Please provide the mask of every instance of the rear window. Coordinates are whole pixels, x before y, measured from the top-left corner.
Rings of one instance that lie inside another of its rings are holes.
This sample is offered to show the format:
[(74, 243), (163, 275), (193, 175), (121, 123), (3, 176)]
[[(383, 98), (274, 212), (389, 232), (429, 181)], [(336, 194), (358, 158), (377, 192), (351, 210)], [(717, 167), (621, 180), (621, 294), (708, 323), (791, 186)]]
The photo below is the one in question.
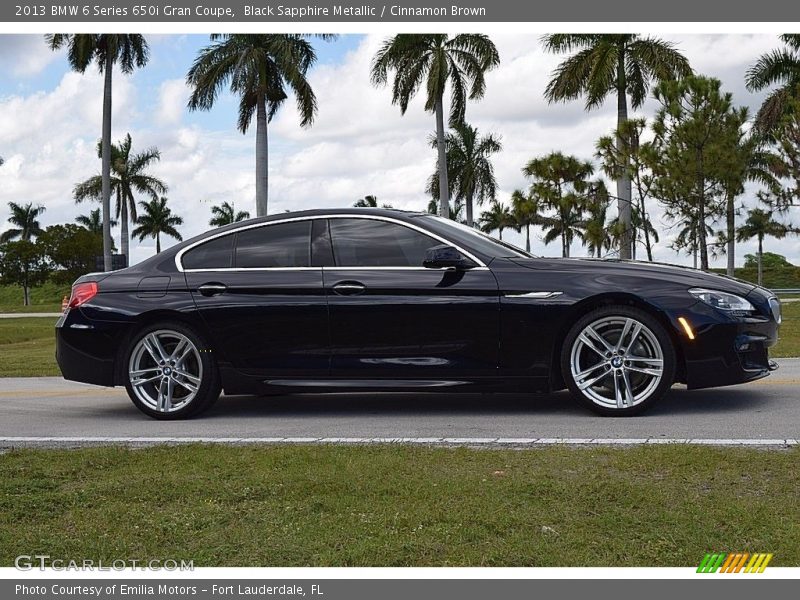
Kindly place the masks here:
[(184, 254), (182, 258), (183, 269), (211, 269), (228, 268), (232, 267), (233, 253), (234, 234), (229, 234), (201, 244), (193, 248)]

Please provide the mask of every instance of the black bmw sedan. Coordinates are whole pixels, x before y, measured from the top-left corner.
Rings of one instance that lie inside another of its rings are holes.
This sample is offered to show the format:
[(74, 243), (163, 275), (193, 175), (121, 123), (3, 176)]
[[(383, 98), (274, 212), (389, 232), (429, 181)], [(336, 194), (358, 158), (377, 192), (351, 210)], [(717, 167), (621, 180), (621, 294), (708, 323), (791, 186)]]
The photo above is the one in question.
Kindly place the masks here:
[(134, 404), (147, 415), (160, 419), (186, 418), (208, 409), (221, 393), (270, 395), (304, 391), (334, 392), (360, 390), (394, 391), (543, 392), (567, 388), (577, 400), (601, 415), (634, 415), (656, 402), (677, 381), (691, 389), (742, 383), (766, 376), (775, 366), (768, 358), (768, 348), (776, 342), (781, 316), (779, 300), (767, 290), (733, 279), (675, 266), (612, 260), (538, 258), (479, 232), (433, 215), (380, 209), (342, 209), (287, 213), (236, 223), (195, 237), (132, 267), (117, 272), (86, 275), (75, 282), (69, 304), (56, 326), (57, 360), (65, 379), (107, 386), (124, 385)]

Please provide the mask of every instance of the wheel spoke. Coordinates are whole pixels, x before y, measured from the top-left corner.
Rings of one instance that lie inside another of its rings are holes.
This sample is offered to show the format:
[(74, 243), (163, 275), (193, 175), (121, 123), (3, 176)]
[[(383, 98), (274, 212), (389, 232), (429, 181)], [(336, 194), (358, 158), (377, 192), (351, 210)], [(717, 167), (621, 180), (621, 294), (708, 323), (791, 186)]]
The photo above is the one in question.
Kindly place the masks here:
[(129, 372), (130, 377), (141, 377), (149, 373), (160, 372), (159, 367), (151, 367), (137, 370), (133, 370)]
[(175, 379), (174, 383), (180, 386), (193, 393), (198, 391), (198, 386), (190, 381)]
[(153, 333), (151, 333), (143, 340), (144, 346), (150, 354), (153, 359), (158, 363), (167, 360), (168, 357), (158, 337)]
[(176, 369), (173, 372), (179, 376), (187, 379), (196, 385), (199, 385), (201, 381), (200, 378), (187, 372), (187, 371)]
[(615, 396), (617, 408), (624, 408), (624, 401), (622, 391), (620, 387), (620, 377), (615, 374), (613, 377), (614, 381)]
[(619, 338), (616, 345), (614, 349), (615, 352), (619, 352), (622, 348), (626, 338), (633, 324), (633, 319), (626, 319), (626, 320)]
[(663, 360), (658, 358), (653, 358), (637, 356), (630, 355), (626, 357), (628, 361), (632, 362), (643, 363), (653, 366), (663, 366)]
[(596, 383), (608, 375), (608, 372), (606, 371), (595, 377), (577, 384), (580, 390), (584, 390), (588, 388)]
[(633, 346), (636, 340), (641, 332), (643, 328), (642, 324), (636, 322), (632, 334), (631, 334), (624, 353), (626, 354)]
[(635, 400), (627, 370), (623, 368), (622, 372), (622, 376), (625, 386), (625, 390), (626, 402), (628, 406), (632, 406)]
[(631, 371), (644, 374), (649, 375), (653, 377), (660, 377), (662, 373), (662, 369), (654, 369), (639, 367), (630, 365), (626, 367), (629, 371)]
[(188, 352), (183, 352), (189, 344), (187, 338), (182, 338), (175, 347), (169, 357), (169, 360), (173, 360), (178, 361), (184, 357)]
[(163, 377), (158, 386), (158, 391), (156, 401), (156, 409), (159, 411), (164, 411), (166, 406), (165, 382)]
[(140, 378), (135, 380), (131, 380), (131, 385), (136, 386), (141, 386), (148, 383), (158, 380), (163, 376), (160, 373), (156, 375), (148, 378)]
[(599, 333), (590, 325), (584, 330), (584, 334), (590, 335), (594, 339), (600, 342), (606, 352), (613, 352), (614, 348), (609, 344), (603, 336)]
[(597, 347), (594, 342), (590, 339), (583, 333), (581, 333), (578, 339), (582, 342), (589, 348), (595, 352), (595, 353), (604, 358), (606, 357), (606, 353)]
[(166, 412), (172, 409), (173, 381), (169, 378), (164, 378), (159, 386), (157, 402), (157, 411)]

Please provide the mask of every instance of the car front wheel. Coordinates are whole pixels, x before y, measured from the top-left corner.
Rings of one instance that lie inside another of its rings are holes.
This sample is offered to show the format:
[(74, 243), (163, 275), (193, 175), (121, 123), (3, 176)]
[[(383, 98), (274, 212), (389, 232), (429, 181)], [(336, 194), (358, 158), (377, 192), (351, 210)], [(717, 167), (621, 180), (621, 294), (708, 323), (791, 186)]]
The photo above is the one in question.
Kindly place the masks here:
[(665, 394), (674, 381), (676, 360), (675, 353), (670, 337), (658, 321), (646, 312), (636, 308), (624, 306), (609, 306), (592, 311), (578, 320), (566, 337), (561, 356), (562, 373), (572, 395), (593, 411), (604, 416), (627, 416), (640, 413)]
[(129, 397), (142, 412), (156, 419), (180, 419), (196, 415), (210, 407), (220, 395), (219, 375), (211, 353), (198, 335), (189, 328), (177, 323), (161, 323), (147, 327), (134, 336), (127, 355), (126, 365), (127, 369), (125, 383)]

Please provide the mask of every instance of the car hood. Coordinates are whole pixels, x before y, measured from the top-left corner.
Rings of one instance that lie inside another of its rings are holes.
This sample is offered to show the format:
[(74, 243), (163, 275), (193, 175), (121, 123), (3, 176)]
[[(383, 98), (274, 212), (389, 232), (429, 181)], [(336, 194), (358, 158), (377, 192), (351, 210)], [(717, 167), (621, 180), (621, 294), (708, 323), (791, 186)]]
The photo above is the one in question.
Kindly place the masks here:
[(644, 277), (662, 280), (689, 287), (706, 287), (747, 296), (756, 286), (748, 282), (718, 274), (706, 272), (693, 268), (661, 263), (612, 259), (566, 258), (512, 258), (513, 263), (531, 269), (541, 269), (597, 275), (628, 275), (632, 277)]

